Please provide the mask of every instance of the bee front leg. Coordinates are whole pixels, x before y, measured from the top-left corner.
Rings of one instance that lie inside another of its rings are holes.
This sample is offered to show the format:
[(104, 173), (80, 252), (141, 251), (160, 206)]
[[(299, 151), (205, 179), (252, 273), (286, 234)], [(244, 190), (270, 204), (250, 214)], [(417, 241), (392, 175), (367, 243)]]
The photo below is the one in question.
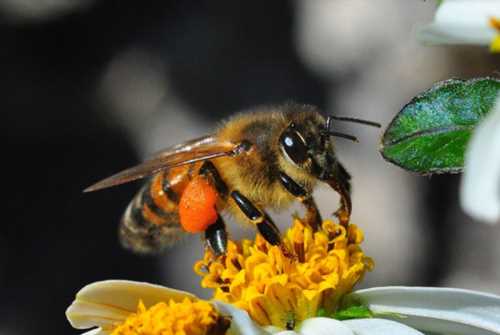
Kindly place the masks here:
[(338, 162), (335, 172), (334, 176), (330, 179), (325, 181), (337, 192), (338, 192), (341, 198), (340, 208), (333, 214), (338, 217), (340, 224), (347, 226), (349, 223), (352, 210), (351, 191), (351, 182), (350, 184), (351, 177), (344, 167)]
[(289, 193), (296, 197), (304, 206), (306, 210), (305, 221), (312, 227), (314, 231), (317, 231), (321, 225), (322, 219), (316, 204), (312, 195), (296, 182), (289, 176), (283, 172), (280, 172), (279, 175), (281, 184), (285, 187)]
[(302, 203), (304, 206), (306, 210), (305, 221), (312, 227), (314, 231), (316, 231), (320, 228), (322, 223), (322, 219), (318, 209), (315, 201), (311, 194), (309, 197), (303, 199), (299, 199)]
[(227, 234), (226, 230), (225, 225), (221, 216), (219, 214), (217, 221), (213, 224), (208, 227), (205, 232), (205, 240), (207, 245), (213, 252), (217, 256), (225, 255), (227, 248)]
[(255, 224), (260, 234), (264, 237), (266, 241), (273, 245), (281, 245), (281, 235), (279, 230), (266, 213), (258, 209), (249, 199), (242, 195), (239, 191), (236, 190), (231, 192), (231, 196), (240, 209), (247, 218), (254, 224)]

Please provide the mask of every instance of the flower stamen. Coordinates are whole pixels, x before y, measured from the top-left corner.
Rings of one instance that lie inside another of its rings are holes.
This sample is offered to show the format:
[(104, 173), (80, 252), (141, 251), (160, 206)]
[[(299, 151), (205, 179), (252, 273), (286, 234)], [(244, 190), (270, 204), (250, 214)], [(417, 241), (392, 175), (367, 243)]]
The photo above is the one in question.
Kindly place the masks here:
[(223, 335), (229, 327), (230, 323), (229, 319), (219, 315), (213, 306), (207, 302), (201, 300), (193, 301), (186, 297), (182, 302), (176, 302), (172, 300), (168, 302), (160, 302), (148, 308), (140, 301), (137, 308), (137, 312), (129, 315), (125, 321), (114, 328), (111, 335)]
[(363, 232), (356, 226), (351, 224), (346, 227), (331, 221), (324, 221), (320, 230), (315, 231), (309, 226), (302, 223), (298, 218), (283, 238), (283, 246), (274, 246), (266, 242), (262, 235), (257, 235), (254, 241), (246, 240), (239, 242), (229, 241), (226, 257), (215, 257), (208, 248), (203, 259), (196, 263), (194, 269), (202, 278), (202, 287), (214, 289), (214, 298), (234, 305), (247, 311), (256, 322), (263, 326), (271, 325), (284, 329), (290, 329), (291, 324), (299, 326), (304, 319), (316, 316), (319, 310), (335, 311), (342, 297), (351, 291), (353, 287), (363, 276), (365, 272), (373, 269), (373, 261), (362, 252), (360, 245), (363, 240)]

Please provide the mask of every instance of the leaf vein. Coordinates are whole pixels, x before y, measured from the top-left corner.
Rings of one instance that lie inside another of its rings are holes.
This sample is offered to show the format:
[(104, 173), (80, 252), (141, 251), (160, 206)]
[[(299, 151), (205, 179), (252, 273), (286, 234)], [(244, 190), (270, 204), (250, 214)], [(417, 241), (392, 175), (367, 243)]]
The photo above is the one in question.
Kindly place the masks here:
[(413, 133), (407, 135), (384, 144), (386, 146), (396, 145), (407, 140), (410, 140), (421, 136), (437, 134), (445, 132), (448, 132), (464, 130), (473, 130), (475, 126), (472, 125), (468, 126), (450, 126), (438, 127), (417, 131)]

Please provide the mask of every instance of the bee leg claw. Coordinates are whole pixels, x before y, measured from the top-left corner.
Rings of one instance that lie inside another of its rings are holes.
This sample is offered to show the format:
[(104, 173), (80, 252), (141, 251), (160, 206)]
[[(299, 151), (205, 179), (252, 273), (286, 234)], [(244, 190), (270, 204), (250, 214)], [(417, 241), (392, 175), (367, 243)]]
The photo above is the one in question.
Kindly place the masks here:
[(281, 238), (280, 232), (278, 228), (270, 219), (267, 215), (263, 222), (257, 224), (258, 231), (264, 238), (267, 242), (273, 245), (279, 246), (284, 256), (288, 258), (295, 259), (296, 257), (294, 253), (284, 244), (282, 243)]
[(226, 255), (227, 245), (227, 234), (224, 223), (221, 217), (219, 216), (216, 222), (208, 227), (205, 232), (205, 238), (207, 246), (211, 249), (216, 256)]
[(296, 255), (288, 248), (283, 244), (281, 244), (280, 247), (282, 252), (284, 256), (290, 259), (294, 260), (298, 259)]
[(349, 223), (350, 219), (350, 215), (348, 211), (344, 208), (342, 207), (337, 210), (337, 211), (333, 213), (334, 216), (338, 218), (339, 222), (342, 226), (347, 226)]

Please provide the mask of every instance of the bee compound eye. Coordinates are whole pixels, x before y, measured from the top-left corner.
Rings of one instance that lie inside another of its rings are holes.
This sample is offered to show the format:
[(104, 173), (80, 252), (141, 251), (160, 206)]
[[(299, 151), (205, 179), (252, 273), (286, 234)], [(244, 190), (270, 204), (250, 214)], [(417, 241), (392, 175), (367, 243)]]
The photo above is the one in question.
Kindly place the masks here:
[(301, 164), (305, 162), (308, 158), (307, 153), (307, 147), (305, 142), (303, 138), (295, 131), (287, 130), (281, 135), (280, 142), (283, 149), (287, 155), (293, 162), (297, 164)]

